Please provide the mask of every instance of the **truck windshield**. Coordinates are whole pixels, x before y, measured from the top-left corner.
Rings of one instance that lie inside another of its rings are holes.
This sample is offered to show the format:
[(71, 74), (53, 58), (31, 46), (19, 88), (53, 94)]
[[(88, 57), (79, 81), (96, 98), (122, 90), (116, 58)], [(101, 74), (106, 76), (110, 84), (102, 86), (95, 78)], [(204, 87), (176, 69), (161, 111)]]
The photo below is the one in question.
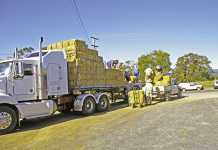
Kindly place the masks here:
[(3, 62), (5, 63), (0, 63), (0, 76), (6, 75), (9, 74), (10, 70), (10, 64), (12, 63), (8, 62)]

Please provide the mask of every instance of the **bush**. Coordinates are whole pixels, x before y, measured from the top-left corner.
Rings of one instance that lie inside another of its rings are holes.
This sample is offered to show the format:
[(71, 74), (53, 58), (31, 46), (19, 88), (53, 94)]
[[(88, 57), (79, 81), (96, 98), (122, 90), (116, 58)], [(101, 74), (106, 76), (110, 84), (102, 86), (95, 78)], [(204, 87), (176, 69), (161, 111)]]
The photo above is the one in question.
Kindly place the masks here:
[(214, 81), (212, 80), (208, 81), (199, 81), (198, 83), (203, 85), (203, 87), (207, 89), (208, 88), (213, 88)]

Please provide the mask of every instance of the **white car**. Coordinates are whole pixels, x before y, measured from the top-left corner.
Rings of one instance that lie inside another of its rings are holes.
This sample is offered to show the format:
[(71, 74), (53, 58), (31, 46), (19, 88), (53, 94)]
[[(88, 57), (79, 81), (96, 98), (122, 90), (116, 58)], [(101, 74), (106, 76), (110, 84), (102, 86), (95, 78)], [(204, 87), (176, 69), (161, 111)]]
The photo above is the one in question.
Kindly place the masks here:
[(191, 90), (203, 90), (203, 88), (204, 90), (203, 85), (197, 83), (191, 82), (193, 83), (181, 83), (178, 85), (180, 88), (181, 89), (184, 91)]
[(218, 80), (215, 80), (214, 83), (214, 89), (218, 89)]

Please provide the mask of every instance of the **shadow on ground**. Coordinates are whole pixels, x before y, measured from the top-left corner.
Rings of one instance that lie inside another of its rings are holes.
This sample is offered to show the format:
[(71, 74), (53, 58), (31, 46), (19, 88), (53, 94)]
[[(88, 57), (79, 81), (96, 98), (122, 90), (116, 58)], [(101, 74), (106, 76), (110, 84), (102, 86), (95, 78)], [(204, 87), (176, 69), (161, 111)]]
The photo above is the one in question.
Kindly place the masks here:
[[(73, 112), (71, 113), (66, 114), (60, 113), (58, 113), (52, 116), (40, 118), (28, 120), (25, 120), (21, 122), (21, 126), (18, 128), (16, 132), (25, 132), (25, 131), (41, 129), (42, 128), (47, 127), (61, 123), (67, 122), (67, 121), (79, 119), (88, 117), (90, 116), (85, 116), (80, 113)], [(96, 116), (103, 115), (109, 112), (110, 112), (127, 107), (128, 107), (128, 103), (127, 105), (126, 103), (122, 101), (117, 103), (111, 104), (110, 110), (106, 112), (97, 112), (91, 116)], [(163, 100), (156, 100), (150, 105), (156, 105), (159, 103), (161, 103), (165, 101)], [(173, 98), (169, 101), (173, 101), (178, 100), (177, 98)], [(144, 107), (149, 107), (149, 105), (148, 105)], [(181, 99), (185, 97), (184, 95)]]
[[(90, 116), (85, 116), (80, 113), (74, 112), (72, 112), (67, 114), (59, 113), (55, 114), (52, 116), (40, 118), (28, 120), (25, 120), (21, 122), (21, 126), (18, 128), (16, 132), (24, 132), (30, 130), (34, 130), (39, 129), (50, 126), (55, 125), (61, 123), (67, 122), (67, 121), (79, 119), (87, 117), (89, 117)], [(97, 112), (94, 114), (92, 114), (92, 116), (96, 116), (103, 115), (109, 112), (110, 112), (127, 107), (129, 105), (123, 102), (118, 102), (120, 103), (112, 104), (111, 105), (110, 110), (105, 112)]]

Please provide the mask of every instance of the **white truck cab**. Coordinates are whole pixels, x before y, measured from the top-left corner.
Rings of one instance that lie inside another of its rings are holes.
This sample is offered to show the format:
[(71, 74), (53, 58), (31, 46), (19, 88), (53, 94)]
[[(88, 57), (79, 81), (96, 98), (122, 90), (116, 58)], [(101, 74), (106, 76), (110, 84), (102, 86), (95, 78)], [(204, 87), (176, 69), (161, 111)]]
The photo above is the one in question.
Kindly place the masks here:
[(56, 111), (57, 107), (56, 102), (52, 99), (53, 97), (68, 94), (68, 87), (67, 64), (63, 51), (56, 51), (54, 52), (47, 52), (42, 58), (42, 68), (40, 68), (40, 60), (39, 56), (34, 56), (28, 58), (20, 59), (13, 59), (0, 62), (0, 132), (5, 133), (9, 132), (14, 129), (20, 120), (33, 118), (47, 116), (52, 114)]

